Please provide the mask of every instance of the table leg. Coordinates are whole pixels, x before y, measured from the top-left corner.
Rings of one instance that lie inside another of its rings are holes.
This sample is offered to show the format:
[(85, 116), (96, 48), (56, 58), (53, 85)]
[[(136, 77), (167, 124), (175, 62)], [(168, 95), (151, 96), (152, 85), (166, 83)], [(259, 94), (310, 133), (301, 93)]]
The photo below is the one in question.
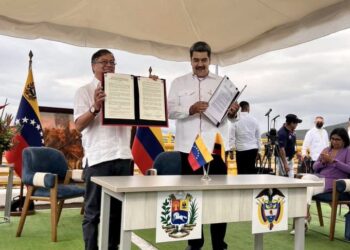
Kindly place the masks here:
[(295, 218), (295, 239), (294, 249), (297, 250), (304, 250), (305, 240), (305, 217), (299, 217)]
[(260, 234), (255, 234), (254, 237), (254, 249), (257, 250), (263, 250), (263, 233), (258, 233)]
[(109, 227), (110, 209), (110, 205), (111, 197), (106, 191), (103, 187), (102, 189), (101, 196), (101, 208), (100, 221), (99, 240), (99, 249), (103, 250), (107, 250), (108, 248)]
[(13, 166), (10, 166), (9, 169), (8, 177), (8, 181), (6, 191), (5, 207), (4, 210), (4, 217), (7, 222), (10, 222), (11, 202), (12, 197), (13, 181)]
[(120, 244), (119, 249), (127, 250), (131, 249), (131, 237), (132, 231), (127, 231), (124, 229), (125, 221), (125, 202), (123, 202), (122, 205), (122, 212), (121, 223), (121, 227)]

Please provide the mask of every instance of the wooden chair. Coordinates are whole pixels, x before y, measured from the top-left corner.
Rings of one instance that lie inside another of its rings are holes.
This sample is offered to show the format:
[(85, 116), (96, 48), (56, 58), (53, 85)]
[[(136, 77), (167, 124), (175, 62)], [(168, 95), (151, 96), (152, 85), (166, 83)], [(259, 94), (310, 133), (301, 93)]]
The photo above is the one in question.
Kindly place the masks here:
[(23, 229), (27, 214), (30, 200), (37, 200), (49, 202), (51, 207), (51, 240), (55, 243), (57, 240), (57, 225), (60, 217), (64, 202), (67, 199), (84, 196), (84, 189), (76, 185), (69, 184), (73, 174), (72, 170), (68, 170), (68, 166), (63, 154), (59, 151), (55, 149), (46, 147), (28, 147), (23, 150), (22, 177), (22, 181), (27, 187), (27, 192), (26, 197), (18, 227), (16, 237), (20, 237)]
[(342, 204), (346, 204), (350, 207), (350, 179), (340, 179), (333, 182), (333, 191), (319, 194), (313, 196), (312, 199), (316, 202), (319, 220), (320, 226), (324, 227), (323, 216), (321, 206), (321, 202), (331, 204), (331, 212), (330, 231), (329, 238), (332, 242), (334, 240), (334, 236), (336, 220), (337, 212), (338, 205)]

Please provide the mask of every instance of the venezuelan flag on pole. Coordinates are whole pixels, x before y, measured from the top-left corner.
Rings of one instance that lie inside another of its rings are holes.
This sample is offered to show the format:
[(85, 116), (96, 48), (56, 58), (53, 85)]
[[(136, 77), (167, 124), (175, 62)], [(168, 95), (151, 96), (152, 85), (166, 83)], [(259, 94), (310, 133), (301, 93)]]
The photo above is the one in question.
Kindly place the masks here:
[(224, 141), (220, 133), (217, 133), (216, 135), (214, 147), (213, 152), (213, 154), (218, 155), (220, 155), (224, 163), (225, 161), (225, 150)]
[(21, 177), (22, 175), (22, 153), (23, 149), (29, 146), (44, 146), (43, 132), (40, 120), (40, 115), (37, 100), (33, 77), (32, 70), (32, 52), (30, 51), (29, 55), (30, 57), (28, 74), (27, 79), (22, 96), (16, 117), (15, 124), (21, 124), (22, 128), (20, 132), (14, 139), (15, 146), (11, 150), (6, 152), (5, 157), (9, 163), (14, 163), (14, 168), (16, 173)]
[(136, 133), (133, 143), (132, 148), (132, 153), (134, 161), (142, 173), (145, 174), (148, 169), (152, 168), (155, 158), (161, 153), (165, 151), (164, 148), (162, 134), (160, 127), (138, 127)]
[(189, 155), (188, 158), (189, 163), (194, 171), (195, 171), (206, 164), (207, 163), (213, 160), (213, 158), (211, 154), (206, 147), (201, 136), (199, 135), (198, 135), (192, 147)]

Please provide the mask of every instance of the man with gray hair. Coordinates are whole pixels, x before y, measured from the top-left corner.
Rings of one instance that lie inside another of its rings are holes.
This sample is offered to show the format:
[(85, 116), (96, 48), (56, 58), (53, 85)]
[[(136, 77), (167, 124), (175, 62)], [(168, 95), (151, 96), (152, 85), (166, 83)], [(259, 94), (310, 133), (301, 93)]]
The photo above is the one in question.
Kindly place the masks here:
[(329, 146), (329, 142), (328, 135), (327, 131), (323, 128), (324, 122), (324, 118), (321, 116), (317, 116), (315, 119), (315, 126), (308, 131), (305, 136), (302, 147), (302, 158), (304, 161), (306, 156), (307, 158), (307, 151), (309, 151), (311, 160), (311, 164), (310, 168), (312, 171), (312, 167), (314, 163), (319, 157), (323, 149)]

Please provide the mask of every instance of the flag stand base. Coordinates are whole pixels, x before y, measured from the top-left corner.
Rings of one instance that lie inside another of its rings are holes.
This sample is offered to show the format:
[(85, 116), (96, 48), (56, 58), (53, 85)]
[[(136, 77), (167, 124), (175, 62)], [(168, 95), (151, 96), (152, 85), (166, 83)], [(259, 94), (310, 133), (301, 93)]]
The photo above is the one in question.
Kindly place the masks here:
[[(10, 214), (12, 216), (21, 216), (22, 210), (25, 200), (26, 196), (23, 196), (23, 190), (24, 186), (22, 182), (21, 183), (20, 190), (20, 194), (14, 198), (13, 199), (11, 203), (11, 207)], [(29, 206), (27, 213), (27, 215), (31, 215), (35, 214), (35, 212), (34, 201), (30, 201)]]

